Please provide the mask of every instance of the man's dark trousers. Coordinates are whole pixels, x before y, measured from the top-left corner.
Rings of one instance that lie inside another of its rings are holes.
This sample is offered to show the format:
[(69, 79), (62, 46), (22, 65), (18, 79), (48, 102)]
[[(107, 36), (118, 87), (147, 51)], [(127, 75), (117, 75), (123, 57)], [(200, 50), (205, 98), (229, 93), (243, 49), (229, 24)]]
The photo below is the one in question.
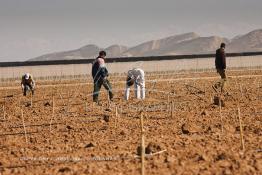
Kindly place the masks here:
[(113, 96), (111, 84), (110, 84), (109, 80), (105, 79), (100, 79), (95, 81), (94, 82), (94, 87), (93, 98), (93, 102), (98, 102), (98, 98), (100, 90), (102, 86), (102, 84), (107, 91), (108, 91), (110, 100), (112, 100)]

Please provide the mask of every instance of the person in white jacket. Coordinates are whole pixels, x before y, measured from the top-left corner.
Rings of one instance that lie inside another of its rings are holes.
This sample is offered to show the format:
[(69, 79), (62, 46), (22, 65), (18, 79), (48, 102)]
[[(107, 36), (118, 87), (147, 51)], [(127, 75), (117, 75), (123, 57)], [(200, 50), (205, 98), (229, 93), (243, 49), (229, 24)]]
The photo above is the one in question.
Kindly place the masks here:
[(135, 89), (135, 94), (136, 98), (141, 99), (145, 99), (145, 74), (143, 70), (139, 68), (135, 68), (130, 70), (129, 69), (126, 82), (125, 99), (128, 100), (129, 98), (130, 92), (130, 88), (134, 83)]

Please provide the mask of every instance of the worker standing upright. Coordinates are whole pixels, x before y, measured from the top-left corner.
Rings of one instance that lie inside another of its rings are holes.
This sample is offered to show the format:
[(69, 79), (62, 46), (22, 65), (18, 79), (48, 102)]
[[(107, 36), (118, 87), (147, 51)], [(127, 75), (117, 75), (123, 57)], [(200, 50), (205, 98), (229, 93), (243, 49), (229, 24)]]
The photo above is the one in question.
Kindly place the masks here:
[(220, 92), (224, 93), (225, 89), (225, 85), (227, 80), (226, 71), (226, 58), (225, 47), (226, 47), (225, 43), (221, 43), (220, 48), (216, 50), (215, 66), (216, 66), (217, 73), (220, 75), (221, 79), (213, 85), (213, 89), (217, 92), (218, 88), (220, 91)]
[(108, 79), (109, 74), (107, 69), (105, 63), (106, 52), (104, 51), (100, 51), (98, 56), (93, 63), (92, 68), (92, 75), (94, 82), (93, 100), (93, 102), (99, 103), (98, 102), (98, 98), (101, 87), (103, 85), (108, 92), (109, 96), (109, 98), (112, 102), (113, 98), (113, 94), (111, 85)]

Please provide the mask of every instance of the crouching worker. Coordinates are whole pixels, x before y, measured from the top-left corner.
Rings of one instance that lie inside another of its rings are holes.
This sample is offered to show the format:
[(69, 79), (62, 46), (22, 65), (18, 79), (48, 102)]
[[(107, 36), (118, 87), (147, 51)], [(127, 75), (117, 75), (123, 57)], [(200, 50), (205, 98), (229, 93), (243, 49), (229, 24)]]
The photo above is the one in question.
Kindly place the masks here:
[(109, 94), (109, 98), (112, 102), (113, 99), (113, 96), (112, 89), (111, 85), (108, 79), (107, 80), (108, 75), (108, 71), (106, 67), (105, 62), (106, 52), (104, 51), (100, 51), (98, 56), (93, 63), (92, 68), (92, 75), (94, 82), (93, 100), (93, 102), (99, 103), (98, 102), (98, 101), (99, 91), (100, 91), (102, 84), (108, 92)]
[(33, 96), (34, 94), (35, 83), (32, 76), (28, 73), (26, 73), (26, 74), (22, 76), (21, 84), (22, 92), (23, 90), (23, 94), (25, 97), (28, 91), (29, 91), (33, 92), (32, 93)]
[(134, 68), (134, 69), (128, 71), (127, 79), (126, 82), (125, 99), (128, 100), (129, 98), (130, 91), (130, 87), (134, 84), (135, 88), (135, 94), (136, 98), (141, 99), (145, 99), (145, 74), (143, 70), (138, 68)]

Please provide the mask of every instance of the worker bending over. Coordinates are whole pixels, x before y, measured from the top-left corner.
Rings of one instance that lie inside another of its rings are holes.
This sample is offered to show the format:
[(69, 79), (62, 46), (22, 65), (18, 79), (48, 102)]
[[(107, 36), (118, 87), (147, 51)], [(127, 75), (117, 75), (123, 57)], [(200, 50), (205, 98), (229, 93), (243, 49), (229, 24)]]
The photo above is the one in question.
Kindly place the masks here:
[(136, 98), (141, 99), (145, 99), (145, 74), (143, 70), (139, 68), (135, 68), (130, 70), (129, 69), (126, 82), (125, 99), (128, 100), (129, 98), (130, 91), (130, 87), (134, 84), (135, 88), (135, 94)]
[(34, 81), (32, 76), (28, 73), (27, 73), (23, 75), (22, 78), (21, 82), (21, 86), (23, 93), (24, 96), (26, 96), (27, 92), (31, 90), (32, 94), (33, 95), (34, 95), (35, 81)]

